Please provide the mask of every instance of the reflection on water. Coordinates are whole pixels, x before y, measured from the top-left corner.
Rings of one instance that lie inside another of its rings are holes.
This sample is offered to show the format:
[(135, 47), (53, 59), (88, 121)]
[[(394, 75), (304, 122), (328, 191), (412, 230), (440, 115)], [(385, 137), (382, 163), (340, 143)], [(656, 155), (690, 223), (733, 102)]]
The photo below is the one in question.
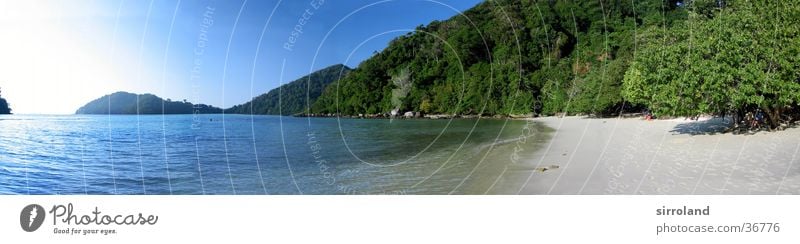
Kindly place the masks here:
[[(530, 154), (545, 137), (542, 126), (528, 121), (508, 120), (372, 120), (236, 115), (160, 115), (142, 116), (116, 115), (25, 116), (0, 116), (0, 194), (348, 194), (468, 194), (503, 193), (502, 188), (516, 183), (499, 177), (507, 166), (512, 164), (512, 153), (523, 151)], [(526, 143), (517, 142), (521, 136), (526, 137)]]

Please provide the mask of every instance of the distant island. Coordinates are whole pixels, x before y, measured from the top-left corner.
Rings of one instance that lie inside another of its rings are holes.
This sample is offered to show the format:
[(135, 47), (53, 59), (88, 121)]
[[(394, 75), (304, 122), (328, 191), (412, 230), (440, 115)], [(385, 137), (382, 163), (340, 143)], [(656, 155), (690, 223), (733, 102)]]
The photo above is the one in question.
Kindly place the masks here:
[[(316, 71), (252, 99), (251, 101), (225, 109), (225, 113), (242, 114), (286, 115), (303, 114), (310, 104), (313, 104), (327, 86), (342, 77), (348, 74), (352, 69), (342, 64), (337, 64)], [(94, 100), (85, 105), (77, 110), (75, 114), (190, 114), (194, 113), (205, 114), (223, 113), (223, 109), (204, 104), (194, 104), (184, 101), (177, 101), (165, 100), (152, 94), (137, 94), (119, 91)], [(6, 101), (0, 100), (2, 105)]]
[(3, 98), (2, 97), (1, 90), (0, 92), (0, 114), (11, 114), (11, 110), (7, 101)]
[(203, 104), (193, 104), (186, 101), (177, 101), (165, 100), (152, 94), (137, 94), (125, 92), (115, 92), (115, 93), (101, 97), (90, 102), (77, 110), (75, 114), (190, 114), (194, 113), (207, 114), (221, 113), (223, 109)]
[(254, 98), (250, 101), (240, 105), (237, 105), (225, 110), (226, 113), (247, 114), (290, 115), (307, 113), (306, 109), (315, 102), (322, 92), (328, 85), (350, 73), (352, 69), (342, 64), (337, 64), (313, 72), (307, 75), (272, 90)]

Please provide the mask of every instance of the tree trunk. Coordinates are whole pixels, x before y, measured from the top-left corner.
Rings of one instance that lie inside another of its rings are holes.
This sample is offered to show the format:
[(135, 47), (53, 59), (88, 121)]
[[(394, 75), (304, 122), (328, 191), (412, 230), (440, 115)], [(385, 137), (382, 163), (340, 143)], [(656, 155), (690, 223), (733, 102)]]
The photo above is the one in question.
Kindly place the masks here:
[(773, 109), (769, 109), (771, 108), (765, 106), (763, 109), (767, 115), (768, 116), (769, 126), (770, 130), (777, 128), (779, 124), (780, 114), (780, 108), (777, 107)]

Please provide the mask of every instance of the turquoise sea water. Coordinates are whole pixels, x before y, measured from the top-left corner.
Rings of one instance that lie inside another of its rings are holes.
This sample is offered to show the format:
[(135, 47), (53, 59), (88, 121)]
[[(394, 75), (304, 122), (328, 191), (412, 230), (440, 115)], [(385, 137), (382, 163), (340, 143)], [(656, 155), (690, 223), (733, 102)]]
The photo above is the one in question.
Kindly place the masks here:
[(519, 144), (517, 140), (522, 136), (528, 138), (543, 135), (541, 126), (528, 121), (487, 119), (429, 120), (375, 120), (236, 115), (75, 115), (57, 116), (9, 115), (0, 117), (0, 194), (453, 194), (479, 194), (495, 192), (498, 186), (512, 184), (500, 178), (502, 168), (513, 163), (510, 156), (514, 149), (533, 152), (535, 143)]

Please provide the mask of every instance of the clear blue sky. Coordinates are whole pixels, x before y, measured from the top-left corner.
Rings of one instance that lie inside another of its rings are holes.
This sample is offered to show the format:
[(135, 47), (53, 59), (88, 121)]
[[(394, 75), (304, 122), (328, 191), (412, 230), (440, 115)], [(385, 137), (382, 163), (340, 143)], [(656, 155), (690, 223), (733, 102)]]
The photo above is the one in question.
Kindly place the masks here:
[[(391, 39), (430, 21), (447, 19), (477, 4), (480, 0), (450, 0), (432, 1), (412, 0), (390, 1), (321, 0), (245, 1), (130, 0), (53, 1), (3, 1), (0, 5), (0, 26), (4, 31), (4, 37), (0, 39), (0, 87), (16, 113), (45, 113), (68, 114), (92, 99), (120, 90), (138, 93), (152, 93), (162, 97), (228, 107), (247, 101), (251, 98), (317, 69), (339, 63), (354, 67), (373, 53), (384, 48)], [(301, 18), (305, 22), (290, 51), (284, 48)], [(285, 60), (285, 68), (281, 79), (281, 67)]]

